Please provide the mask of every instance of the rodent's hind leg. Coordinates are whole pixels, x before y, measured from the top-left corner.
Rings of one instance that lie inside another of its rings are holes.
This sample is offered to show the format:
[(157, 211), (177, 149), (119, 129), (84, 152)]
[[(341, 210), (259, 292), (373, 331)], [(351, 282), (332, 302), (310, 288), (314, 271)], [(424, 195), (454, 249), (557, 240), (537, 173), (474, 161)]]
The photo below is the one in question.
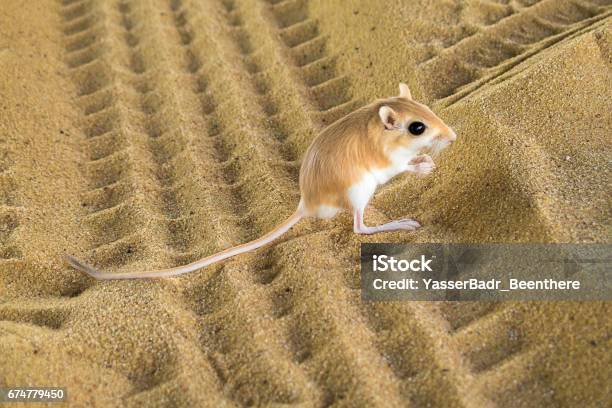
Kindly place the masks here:
[(355, 209), (353, 213), (354, 217), (354, 232), (360, 234), (371, 234), (388, 231), (405, 230), (413, 231), (420, 227), (420, 225), (417, 221), (410, 219), (397, 220), (377, 226), (370, 227), (365, 225), (363, 220), (364, 212), (364, 207), (359, 209)]

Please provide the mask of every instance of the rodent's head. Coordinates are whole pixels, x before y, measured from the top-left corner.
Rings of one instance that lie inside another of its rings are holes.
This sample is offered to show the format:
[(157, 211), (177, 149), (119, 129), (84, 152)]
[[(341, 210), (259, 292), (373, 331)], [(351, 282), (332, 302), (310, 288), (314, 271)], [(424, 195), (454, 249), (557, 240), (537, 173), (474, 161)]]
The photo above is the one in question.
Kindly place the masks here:
[(395, 147), (402, 147), (418, 153), (426, 151), (436, 154), (445, 148), (457, 138), (456, 133), (448, 126), (426, 106), (413, 100), (408, 86), (401, 82), (399, 86), (400, 92), (399, 96), (384, 100), (379, 103), (378, 113), (383, 129), (383, 139), (387, 145)]

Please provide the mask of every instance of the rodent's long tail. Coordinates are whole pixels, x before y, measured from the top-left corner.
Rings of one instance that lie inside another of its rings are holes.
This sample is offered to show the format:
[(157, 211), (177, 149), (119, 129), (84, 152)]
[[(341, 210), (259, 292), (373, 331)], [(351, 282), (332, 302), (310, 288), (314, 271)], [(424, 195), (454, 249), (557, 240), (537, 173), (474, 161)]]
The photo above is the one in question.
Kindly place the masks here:
[(194, 271), (231, 257), (257, 249), (275, 240), (286, 232), (304, 217), (304, 213), (300, 206), (287, 220), (268, 233), (259, 238), (244, 244), (229, 248), (189, 264), (168, 269), (153, 271), (149, 271), (118, 273), (109, 273), (100, 271), (70, 255), (66, 254), (65, 257), (68, 263), (76, 269), (86, 273), (95, 278), (103, 280), (120, 279), (157, 278), (175, 276)]

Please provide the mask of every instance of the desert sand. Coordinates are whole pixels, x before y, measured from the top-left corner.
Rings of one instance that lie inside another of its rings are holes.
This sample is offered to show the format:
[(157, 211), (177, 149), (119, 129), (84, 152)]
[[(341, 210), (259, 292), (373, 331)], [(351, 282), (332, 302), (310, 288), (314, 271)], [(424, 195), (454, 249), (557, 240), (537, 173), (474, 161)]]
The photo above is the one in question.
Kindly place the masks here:
[[(611, 234), (612, 4), (609, 0), (448, 0), (444, 1), (210, 0), (3, 0), (0, 9), (0, 386), (66, 386), (71, 406), (153, 406), (540, 407), (603, 407), (612, 404), (612, 310), (609, 302), (430, 303), (426, 302), (363, 303), (360, 299), (358, 259), (360, 242), (609, 242)], [(175, 279), (97, 282), (66, 266), (61, 255), (70, 252), (99, 267), (118, 272), (174, 266), (252, 239), (274, 227), (293, 211), (299, 199), (297, 178), (301, 155), (320, 129), (372, 99), (396, 94), (398, 81), (408, 82), (416, 99), (430, 105), (458, 134), (457, 142), (435, 159), (439, 168), (426, 179), (400, 175), (377, 193), (365, 217), (370, 224), (412, 216), (424, 225), (418, 231), (355, 236), (348, 213), (329, 221), (305, 220), (272, 246)]]

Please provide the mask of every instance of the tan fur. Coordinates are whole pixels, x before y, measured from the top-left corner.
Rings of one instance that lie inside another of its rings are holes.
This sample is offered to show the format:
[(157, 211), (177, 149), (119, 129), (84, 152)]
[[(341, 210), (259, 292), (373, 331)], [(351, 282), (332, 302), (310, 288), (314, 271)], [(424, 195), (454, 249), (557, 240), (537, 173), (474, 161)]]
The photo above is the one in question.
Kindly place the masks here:
[(424, 105), (404, 97), (394, 97), (385, 99), (380, 99), (353, 112), (324, 129), (312, 143), (305, 154), (300, 171), (300, 190), (306, 214), (311, 214), (321, 205), (325, 205), (349, 209), (346, 193), (350, 186), (357, 182), (365, 171), (382, 168), (390, 164), (388, 154), (396, 148), (402, 146), (409, 147), (412, 137), (402, 132), (386, 131), (378, 112), (383, 105), (393, 109), (398, 116), (397, 121), (410, 119), (426, 121), (430, 126), (438, 127), (441, 132), (446, 133), (449, 129), (436, 115)]

